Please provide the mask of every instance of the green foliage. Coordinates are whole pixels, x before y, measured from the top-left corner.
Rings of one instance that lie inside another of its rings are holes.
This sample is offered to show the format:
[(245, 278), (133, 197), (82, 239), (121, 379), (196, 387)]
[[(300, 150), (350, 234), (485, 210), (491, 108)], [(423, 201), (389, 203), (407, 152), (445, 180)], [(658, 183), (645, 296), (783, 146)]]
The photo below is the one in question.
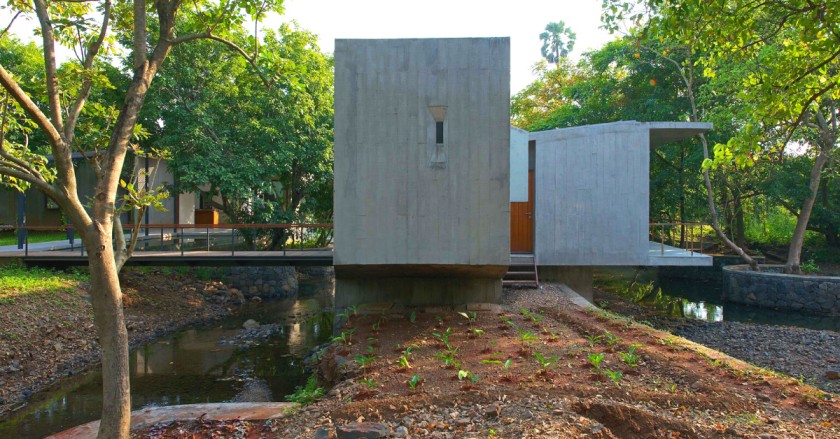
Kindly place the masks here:
[(806, 261), (802, 263), (801, 262), (800, 268), (803, 273), (809, 274), (819, 272), (820, 268), (819, 267), (815, 262), (814, 259), (810, 259)]
[(339, 335), (332, 338), (331, 341), (335, 342), (339, 342), (345, 346), (349, 345), (352, 341), (352, 336), (355, 332), (355, 329), (350, 329), (348, 330), (343, 330)]
[(603, 361), (605, 357), (605, 353), (593, 353), (588, 355), (588, 359), (594, 368), (599, 370), (601, 369), (600, 365), (602, 361)]
[(614, 348), (617, 343), (621, 341), (621, 338), (617, 337), (607, 330), (603, 330), (603, 339), (608, 347), (611, 349)]
[(362, 378), (358, 380), (358, 382), (365, 385), (370, 389), (380, 386), (380, 383), (379, 383), (372, 378), (368, 377), (366, 378)]
[(412, 311), (409, 316), (409, 319), (410, 323), (415, 323), (416, 321), (416, 312), (414, 311)]
[(541, 55), (545, 58), (547, 62), (555, 64), (567, 56), (573, 50), (576, 38), (576, 35), (562, 20), (558, 22), (552, 22), (546, 25), (545, 30), (539, 37), (542, 42)]
[(445, 332), (433, 332), (433, 336), (440, 340), (445, 346), (447, 350), (452, 350), (452, 346), (449, 341), (449, 338), (452, 333), (451, 328), (447, 328)]
[(435, 354), (434, 356), (442, 360), (445, 368), (460, 368), (461, 363), (456, 360), (455, 357), (457, 353), (458, 349), (457, 348), (453, 350), (448, 350), (444, 352)]
[(407, 382), (408, 385), (411, 391), (415, 391), (418, 386), (423, 383), (423, 378), (419, 375), (418, 374), (414, 374)]
[(466, 319), (467, 319), (470, 326), (471, 327), (475, 322), (477, 318), (477, 313), (475, 312), (459, 312), (458, 314), (462, 316)]
[(623, 377), (623, 373), (620, 371), (615, 371), (608, 369), (602, 369), (602, 372), (615, 384), (619, 386), (620, 386), (620, 381)]
[(318, 385), (317, 379), (314, 375), (309, 377), (305, 386), (299, 386), (295, 388), (295, 392), (285, 397), (286, 401), (293, 402), (306, 406), (314, 402), (325, 394), (324, 389)]
[(535, 351), (534, 356), (539, 366), (541, 371), (548, 371), (550, 367), (558, 361), (559, 361), (559, 357), (557, 356), (550, 357), (546, 357), (539, 353)]
[(621, 358), (628, 366), (633, 367), (637, 367), (641, 357), (635, 353), (636, 349), (642, 345), (636, 344), (632, 344), (626, 353), (624, 352), (619, 353)]

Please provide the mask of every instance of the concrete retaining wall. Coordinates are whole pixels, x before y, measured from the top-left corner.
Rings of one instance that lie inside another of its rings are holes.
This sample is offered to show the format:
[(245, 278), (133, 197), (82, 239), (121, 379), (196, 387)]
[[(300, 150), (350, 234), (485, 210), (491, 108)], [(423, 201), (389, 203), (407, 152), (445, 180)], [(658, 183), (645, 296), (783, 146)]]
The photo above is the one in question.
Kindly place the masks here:
[(762, 272), (752, 272), (746, 264), (723, 267), (723, 294), (726, 301), (750, 305), (791, 310), (824, 315), (840, 315), (840, 277), (826, 276), (787, 275), (782, 273), (784, 267), (775, 265), (761, 266)]

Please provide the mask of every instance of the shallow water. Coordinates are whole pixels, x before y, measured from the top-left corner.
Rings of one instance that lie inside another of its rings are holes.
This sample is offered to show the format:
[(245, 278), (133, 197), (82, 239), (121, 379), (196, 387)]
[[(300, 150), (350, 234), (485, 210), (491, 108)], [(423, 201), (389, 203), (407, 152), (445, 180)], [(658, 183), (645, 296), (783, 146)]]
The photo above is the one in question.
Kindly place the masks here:
[[(266, 382), (275, 401), (281, 401), (307, 378), (301, 361), (312, 348), (326, 341), (331, 335), (331, 329), (321, 317), (325, 308), (332, 306), (333, 284), (331, 279), (300, 281), (300, 291), (297, 298), (244, 305), (238, 313), (212, 325), (194, 327), (139, 347), (130, 353), (130, 362), (133, 409), (150, 406), (228, 401), (242, 389), (246, 379), (257, 378)], [(83, 374), (63, 380), (51, 389), (33, 396), (27, 407), (0, 421), (0, 438), (37, 438), (97, 419), (101, 411), (101, 373), (95, 369)], [(275, 323), (282, 325), (282, 330), (259, 345), (242, 349), (217, 343), (221, 338), (232, 337), (240, 332), (242, 323), (251, 318), (262, 324)]]
[(648, 294), (634, 294), (626, 292), (626, 287), (633, 280), (634, 272), (633, 268), (610, 268), (596, 271), (596, 284), (608, 291), (633, 301), (642, 306), (670, 316), (711, 321), (733, 321), (786, 326), (794, 326), (812, 329), (840, 331), (840, 320), (836, 317), (811, 315), (790, 311), (780, 311), (731, 303), (725, 303), (722, 298), (722, 282), (709, 282), (658, 277), (656, 270), (642, 270), (636, 281), (640, 283), (649, 283), (654, 286)]

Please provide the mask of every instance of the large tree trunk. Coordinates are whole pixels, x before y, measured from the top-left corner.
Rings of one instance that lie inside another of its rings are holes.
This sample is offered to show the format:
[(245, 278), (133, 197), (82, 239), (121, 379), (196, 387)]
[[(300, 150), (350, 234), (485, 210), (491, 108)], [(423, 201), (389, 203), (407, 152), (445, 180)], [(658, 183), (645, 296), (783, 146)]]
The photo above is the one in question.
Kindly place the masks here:
[(805, 234), (810, 216), (815, 202), (820, 184), (822, 169), (829, 157), (826, 153), (820, 152), (816, 158), (810, 174), (810, 179), (809, 186), (810, 192), (803, 202), (789, 247), (787, 261), (785, 265), (784, 272), (790, 274), (801, 274), (800, 264), (801, 260), (801, 253), (804, 241)]
[(91, 300), (96, 318), (95, 322), (101, 350), (103, 394), (103, 406), (98, 438), (125, 438), (129, 437), (131, 407), (130, 400), (128, 338), (124, 318), (121, 292), (111, 239), (112, 229), (108, 221), (94, 224), (83, 238), (88, 255), (91, 285)]

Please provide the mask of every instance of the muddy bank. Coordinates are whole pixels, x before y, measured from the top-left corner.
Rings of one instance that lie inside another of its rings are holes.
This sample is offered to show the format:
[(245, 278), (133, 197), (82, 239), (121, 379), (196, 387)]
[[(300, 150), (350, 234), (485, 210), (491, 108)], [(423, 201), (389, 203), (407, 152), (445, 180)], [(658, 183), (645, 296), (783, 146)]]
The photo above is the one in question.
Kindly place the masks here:
[[(29, 396), (48, 387), (62, 377), (72, 376), (98, 363), (100, 354), (86, 283), (82, 282), (72, 288), (61, 291), (23, 295), (8, 303), (0, 303), (0, 411), (0, 415), (24, 406)], [(166, 271), (150, 269), (142, 270), (126, 269), (122, 275), (126, 323), (132, 347), (195, 324), (215, 320), (229, 314), (238, 299), (221, 283)]]
[(840, 394), (840, 378), (831, 371), (840, 371), (840, 333), (826, 330), (815, 330), (790, 326), (767, 325), (729, 321), (711, 322), (693, 319), (683, 319), (660, 315), (618, 296), (602, 291), (595, 291), (595, 302), (607, 309), (651, 324), (655, 327), (672, 333), (756, 365), (800, 379), (823, 390)]

